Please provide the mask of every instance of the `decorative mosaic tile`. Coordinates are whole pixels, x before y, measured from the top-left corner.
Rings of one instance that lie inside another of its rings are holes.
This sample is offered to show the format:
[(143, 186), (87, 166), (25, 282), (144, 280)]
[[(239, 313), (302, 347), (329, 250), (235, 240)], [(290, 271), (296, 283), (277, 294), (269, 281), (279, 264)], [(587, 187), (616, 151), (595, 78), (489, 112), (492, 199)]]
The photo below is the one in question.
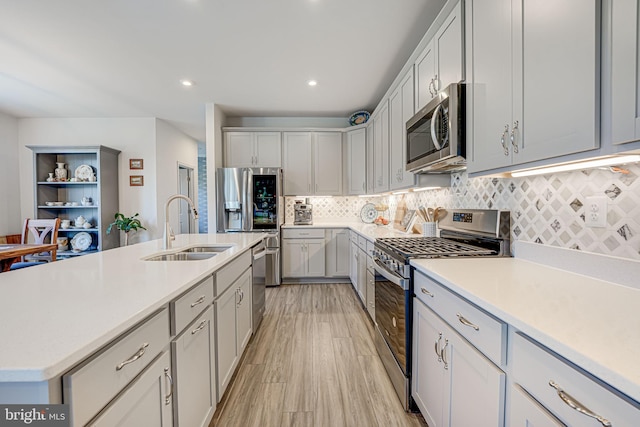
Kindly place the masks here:
[[(447, 209), (463, 208), (472, 209), (502, 209), (511, 211), (512, 241), (520, 240), (635, 259), (640, 259), (640, 178), (640, 164), (626, 167), (628, 173), (617, 173), (605, 168), (523, 178), (469, 178), (465, 172), (453, 174), (450, 188), (425, 191), (403, 195), (409, 209), (414, 209), (420, 206), (441, 206)], [(393, 218), (401, 196), (387, 195), (363, 198), (357, 197), (311, 197), (310, 201), (314, 204), (314, 219), (324, 220), (339, 219), (358, 220), (361, 208), (366, 202), (389, 204), (388, 218)], [(606, 228), (589, 228), (585, 226), (585, 199), (590, 196), (608, 196), (607, 223)], [(293, 205), (296, 198), (286, 198), (286, 220), (293, 222)]]

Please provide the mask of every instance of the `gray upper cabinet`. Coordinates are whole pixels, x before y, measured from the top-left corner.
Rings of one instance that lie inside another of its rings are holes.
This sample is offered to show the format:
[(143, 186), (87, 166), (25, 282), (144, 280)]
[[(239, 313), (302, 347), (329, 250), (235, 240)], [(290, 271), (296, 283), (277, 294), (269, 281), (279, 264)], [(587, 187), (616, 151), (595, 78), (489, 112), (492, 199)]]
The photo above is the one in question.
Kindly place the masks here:
[(234, 132), (225, 132), (224, 137), (224, 143), (225, 167), (280, 167), (282, 162), (281, 159), (281, 136), (280, 132)]
[(413, 116), (414, 110), (414, 76), (413, 69), (411, 67), (389, 98), (390, 161), (390, 189), (393, 190), (405, 188), (415, 185), (415, 174), (406, 171), (407, 146), (406, 141), (406, 122)]
[[(62, 220), (70, 220), (70, 226), (66, 228), (60, 227), (58, 237), (69, 237), (69, 251), (57, 251), (57, 257), (62, 258), (90, 253), (119, 246), (119, 231), (114, 229), (109, 235), (105, 232), (118, 210), (118, 158), (120, 151), (104, 146), (29, 146), (34, 155), (34, 217), (42, 219), (60, 218)], [(91, 237), (89, 246), (83, 251), (72, 251), (71, 240), (79, 233), (87, 233)], [(64, 164), (67, 177), (63, 180), (51, 180), (48, 175), (53, 173), (58, 163)], [(75, 220), (81, 216), (92, 226), (84, 227)], [(76, 181), (76, 170), (79, 176)]]
[(600, 2), (595, 0), (562, 0), (555, 2), (524, 2), (520, 0), (470, 0), (466, 2), (467, 76), (471, 84), (468, 91), (467, 129), (470, 145), (468, 152), (469, 172), (490, 171), (599, 148), (599, 38)]

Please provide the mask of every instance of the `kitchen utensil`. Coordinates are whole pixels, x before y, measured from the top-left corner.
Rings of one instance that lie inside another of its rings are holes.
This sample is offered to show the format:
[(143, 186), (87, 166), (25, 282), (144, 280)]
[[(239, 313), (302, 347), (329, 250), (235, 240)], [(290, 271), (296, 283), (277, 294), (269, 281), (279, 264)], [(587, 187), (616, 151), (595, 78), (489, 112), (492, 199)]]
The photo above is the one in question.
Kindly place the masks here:
[(438, 207), (436, 208), (435, 208), (433, 216), (433, 221), (436, 222), (438, 221), (439, 215), (441, 209), (442, 208)]
[(427, 218), (429, 222), (433, 221), (434, 216), (434, 212), (435, 212), (433, 208), (428, 208), (427, 211)]

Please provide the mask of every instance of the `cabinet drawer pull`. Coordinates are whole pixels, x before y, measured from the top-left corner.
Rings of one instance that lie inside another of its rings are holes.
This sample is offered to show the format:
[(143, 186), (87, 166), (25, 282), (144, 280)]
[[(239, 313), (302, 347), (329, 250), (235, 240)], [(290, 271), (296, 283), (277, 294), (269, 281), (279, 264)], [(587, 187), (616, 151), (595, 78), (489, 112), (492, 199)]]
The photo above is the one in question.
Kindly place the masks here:
[(468, 326), (472, 328), (477, 331), (479, 331), (480, 328), (479, 327), (468, 320), (463, 316), (459, 313), (457, 313), (457, 316), (460, 322), (461, 323), (466, 326)]
[(448, 371), (448, 362), (446, 356), (446, 351), (448, 344), (448, 339), (445, 339), (445, 344), (441, 351), (441, 357), (444, 364), (444, 369), (447, 369)]
[(509, 135), (509, 124), (505, 125), (505, 129), (502, 134), (501, 139), (501, 144), (503, 148), (505, 156), (509, 156), (509, 149), (505, 136)]
[(191, 332), (192, 335), (198, 332), (204, 328), (205, 326), (207, 321), (206, 320), (202, 320), (204, 321), (201, 321), (197, 328), (196, 328), (193, 330)]
[(137, 360), (142, 357), (145, 353), (146, 349), (149, 345), (149, 343), (143, 343), (139, 350), (132, 356), (128, 359), (122, 362), (116, 366), (116, 371), (120, 370), (125, 366)]
[(421, 292), (426, 295), (433, 298), (434, 296), (433, 294), (426, 289), (425, 288), (421, 288)]
[(169, 381), (169, 394), (165, 396), (165, 405), (169, 405), (171, 403), (171, 399), (173, 392), (173, 380), (170, 374), (169, 373), (169, 368), (164, 368), (164, 374)]
[(552, 380), (550, 380), (549, 385), (556, 390), (557, 394), (563, 402), (573, 409), (589, 417), (593, 418), (599, 422), (605, 427), (610, 427), (612, 426), (611, 422), (599, 415), (593, 412), (587, 408), (567, 393), (556, 383)]
[(440, 333), (439, 336), (438, 340), (435, 342), (435, 346), (434, 349), (436, 354), (438, 358), (438, 362), (441, 362), (442, 360), (442, 354), (440, 348), (440, 344), (442, 337), (442, 333)]
[(513, 127), (512, 129), (510, 138), (511, 144), (513, 148), (514, 153), (519, 153), (518, 145), (515, 141), (515, 133), (518, 128), (519, 123), (518, 121), (514, 121)]
[(190, 307), (192, 308), (204, 302), (205, 298), (205, 295), (201, 295), (197, 300), (192, 303), (191, 303)]

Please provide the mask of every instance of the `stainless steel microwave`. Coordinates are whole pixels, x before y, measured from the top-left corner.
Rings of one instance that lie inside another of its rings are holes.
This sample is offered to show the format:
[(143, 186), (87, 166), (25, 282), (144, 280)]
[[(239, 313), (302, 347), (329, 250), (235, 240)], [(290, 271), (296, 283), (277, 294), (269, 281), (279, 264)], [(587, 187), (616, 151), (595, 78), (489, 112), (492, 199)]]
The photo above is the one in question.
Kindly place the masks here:
[(448, 173), (466, 169), (465, 113), (465, 86), (459, 82), (450, 85), (437, 94), (435, 98), (419, 111), (406, 123), (407, 135), (406, 143), (407, 149), (406, 170), (415, 173)]

